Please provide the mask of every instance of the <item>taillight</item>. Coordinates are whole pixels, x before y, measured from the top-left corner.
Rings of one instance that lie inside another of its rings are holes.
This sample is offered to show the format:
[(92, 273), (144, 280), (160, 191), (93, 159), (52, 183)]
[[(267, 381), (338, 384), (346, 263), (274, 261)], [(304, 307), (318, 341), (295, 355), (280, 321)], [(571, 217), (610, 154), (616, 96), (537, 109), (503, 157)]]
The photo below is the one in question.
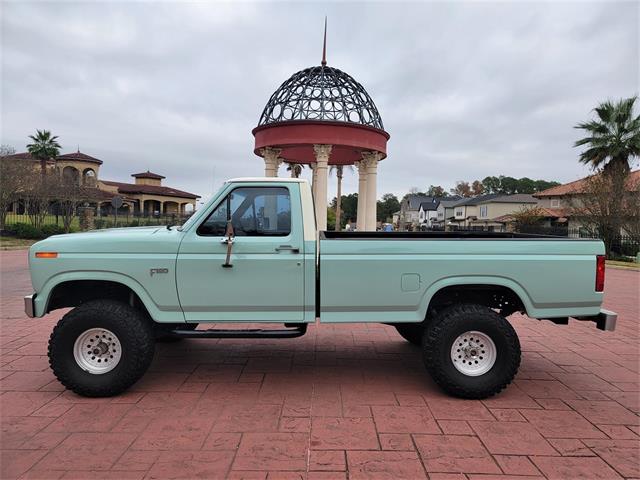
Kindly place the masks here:
[(595, 292), (604, 292), (605, 274), (605, 255), (597, 255), (596, 260), (596, 269)]

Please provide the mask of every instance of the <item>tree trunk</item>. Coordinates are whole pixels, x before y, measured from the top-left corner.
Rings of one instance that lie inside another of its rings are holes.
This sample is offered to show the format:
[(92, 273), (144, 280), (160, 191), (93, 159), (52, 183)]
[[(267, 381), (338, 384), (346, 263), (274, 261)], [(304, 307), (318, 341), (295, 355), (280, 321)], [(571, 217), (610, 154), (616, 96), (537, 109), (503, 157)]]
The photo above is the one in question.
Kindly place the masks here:
[(336, 209), (335, 231), (341, 231), (341, 196), (343, 173), (343, 166), (336, 166), (337, 186)]
[(609, 214), (609, 220), (604, 227), (603, 238), (605, 244), (607, 256), (611, 256), (612, 253), (621, 253), (619, 252), (612, 252), (612, 248), (615, 241), (621, 234), (623, 207), (623, 203), (626, 196), (626, 182), (630, 172), (629, 164), (627, 158), (617, 157), (611, 160), (603, 169), (603, 174), (611, 184), (611, 194), (608, 212)]

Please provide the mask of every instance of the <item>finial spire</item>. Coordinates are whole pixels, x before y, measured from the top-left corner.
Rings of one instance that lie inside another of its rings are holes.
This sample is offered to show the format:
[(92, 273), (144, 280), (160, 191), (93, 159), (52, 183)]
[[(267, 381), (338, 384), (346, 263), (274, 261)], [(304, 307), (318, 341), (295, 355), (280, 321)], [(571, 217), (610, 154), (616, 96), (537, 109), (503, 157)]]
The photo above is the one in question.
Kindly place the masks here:
[(321, 65), (324, 66), (327, 64), (326, 57), (326, 49), (327, 29), (327, 17), (325, 16), (324, 32), (323, 47), (323, 51)]
[(77, 146), (77, 153), (80, 153), (79, 144)]

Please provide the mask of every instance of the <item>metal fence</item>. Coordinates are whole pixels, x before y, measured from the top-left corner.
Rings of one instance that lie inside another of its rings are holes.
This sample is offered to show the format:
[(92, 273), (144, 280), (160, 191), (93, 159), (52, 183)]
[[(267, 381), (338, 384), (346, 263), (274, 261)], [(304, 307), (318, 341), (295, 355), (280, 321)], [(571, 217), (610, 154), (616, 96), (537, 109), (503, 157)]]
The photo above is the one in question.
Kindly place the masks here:
[[(126, 212), (118, 212), (117, 219), (114, 214), (109, 215), (95, 216), (93, 218), (94, 228), (99, 229), (117, 227), (167, 225), (182, 225), (190, 215), (180, 215), (176, 214), (168, 215), (155, 215)], [(31, 218), (26, 214), (20, 214), (13, 212), (8, 212), (5, 224), (8, 226), (20, 223), (27, 224), (32, 224)], [(52, 225), (63, 226), (63, 216), (55, 213), (49, 213), (43, 218), (42, 225)], [(75, 215), (72, 220), (71, 225), (71, 231), (80, 231), (80, 215)]]

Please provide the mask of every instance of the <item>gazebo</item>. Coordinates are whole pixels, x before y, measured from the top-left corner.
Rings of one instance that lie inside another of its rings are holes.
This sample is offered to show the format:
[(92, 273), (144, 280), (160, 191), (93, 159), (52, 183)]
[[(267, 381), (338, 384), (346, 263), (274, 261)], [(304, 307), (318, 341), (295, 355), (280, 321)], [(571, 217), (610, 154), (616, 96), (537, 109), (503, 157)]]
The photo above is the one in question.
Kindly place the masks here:
[(376, 187), (377, 163), (386, 157), (386, 145), (390, 136), (384, 129), (381, 117), (373, 101), (362, 85), (345, 72), (327, 65), (325, 47), (321, 65), (304, 69), (294, 74), (273, 93), (263, 111), (257, 127), (252, 130), (255, 140), (254, 153), (265, 160), (265, 177), (276, 177), (279, 165), (283, 162), (311, 165), (313, 172), (313, 189), (318, 230), (327, 230), (327, 195), (328, 169), (330, 165), (356, 165), (359, 175), (357, 218), (357, 230), (363, 231), (376, 229)]

